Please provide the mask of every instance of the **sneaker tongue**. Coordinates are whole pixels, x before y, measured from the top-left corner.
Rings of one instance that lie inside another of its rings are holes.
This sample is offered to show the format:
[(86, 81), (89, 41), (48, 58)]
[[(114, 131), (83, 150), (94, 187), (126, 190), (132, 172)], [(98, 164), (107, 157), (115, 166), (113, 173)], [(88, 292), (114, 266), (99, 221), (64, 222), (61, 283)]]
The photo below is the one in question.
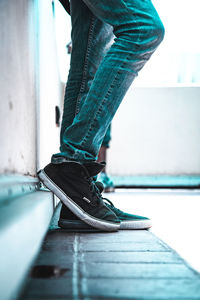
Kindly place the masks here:
[(89, 163), (85, 163), (83, 164), (85, 168), (86, 168), (88, 172), (90, 177), (94, 177), (95, 176), (102, 171), (105, 167), (106, 163), (104, 162), (99, 163), (97, 162), (91, 162)]

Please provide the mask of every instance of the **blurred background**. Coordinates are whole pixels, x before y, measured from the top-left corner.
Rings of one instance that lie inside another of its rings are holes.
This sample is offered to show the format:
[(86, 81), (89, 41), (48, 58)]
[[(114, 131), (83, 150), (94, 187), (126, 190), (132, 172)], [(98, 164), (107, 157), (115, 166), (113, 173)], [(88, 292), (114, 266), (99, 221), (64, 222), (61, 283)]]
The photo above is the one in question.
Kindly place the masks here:
[[(128, 92), (112, 123), (112, 140), (108, 152), (107, 169), (118, 189), (112, 197), (121, 208), (126, 208), (139, 214), (145, 214), (155, 219), (155, 232), (180, 252), (196, 269), (200, 270), (200, 264), (197, 258), (199, 246), (198, 230), (199, 226), (200, 146), (200, 44), (199, 35), (200, 21), (199, 17), (200, 5), (199, 0), (182, 1), (178, 0), (154, 0), (153, 2), (165, 26), (166, 34), (162, 44), (141, 72)], [(43, 193), (39, 190), (36, 171), (49, 163), (52, 154), (59, 151), (59, 135), (65, 85), (67, 79), (70, 61), (70, 56), (67, 46), (70, 42), (70, 18), (57, 0), (24, 0), (12, 1), (0, 0), (0, 71), (0, 197), (1, 253), (0, 262), (3, 281), (2, 288), (3, 299), (8, 299), (18, 290), (25, 275), (41, 244), (58, 201), (48, 192)], [(10, 288), (5, 287), (9, 280)], [(13, 266), (17, 272), (13, 274)], [(123, 187), (130, 188), (124, 191)]]

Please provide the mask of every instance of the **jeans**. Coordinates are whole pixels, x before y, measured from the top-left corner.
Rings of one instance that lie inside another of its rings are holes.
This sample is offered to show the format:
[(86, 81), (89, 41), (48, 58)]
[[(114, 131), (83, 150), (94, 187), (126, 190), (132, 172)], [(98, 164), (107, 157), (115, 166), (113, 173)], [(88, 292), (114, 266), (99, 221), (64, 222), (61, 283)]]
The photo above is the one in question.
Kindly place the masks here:
[(101, 146), (105, 146), (103, 147), (109, 148), (110, 147), (111, 133), (111, 124), (110, 124), (103, 139), (102, 144)]
[(61, 130), (61, 141), (60, 152), (52, 156), (52, 163), (61, 163), (68, 160), (73, 160), (81, 162), (90, 161), (95, 161), (104, 137), (113, 117), (132, 82), (142, 68), (149, 59), (164, 37), (164, 27), (153, 5), (150, 0), (71, 0), (72, 40), (72, 50), (70, 68), (66, 89), (64, 103), (64, 109)]

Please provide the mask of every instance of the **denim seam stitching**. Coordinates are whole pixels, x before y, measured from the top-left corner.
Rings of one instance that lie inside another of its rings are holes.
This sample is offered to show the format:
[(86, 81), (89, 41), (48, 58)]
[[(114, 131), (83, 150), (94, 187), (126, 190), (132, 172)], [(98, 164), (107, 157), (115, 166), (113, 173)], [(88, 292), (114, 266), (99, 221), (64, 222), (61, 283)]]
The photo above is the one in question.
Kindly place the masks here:
[(81, 82), (79, 94), (78, 93), (77, 99), (75, 113), (75, 117), (79, 112), (79, 107), (81, 99), (81, 91), (82, 93), (85, 87), (86, 79), (86, 78), (88, 67), (88, 61), (91, 49), (92, 40), (94, 29), (95, 18), (93, 15), (91, 18), (91, 22), (89, 30), (88, 39), (87, 48), (86, 52), (84, 65), (83, 70), (82, 80)]
[[(114, 86), (113, 85), (118, 79), (118, 75), (120, 74), (120, 70), (119, 70), (113, 80), (104, 98), (100, 104), (95, 115), (93, 120), (92, 121), (88, 130), (81, 144), (81, 146), (85, 146), (84, 145), (87, 141), (88, 137), (90, 136), (89, 133), (90, 133), (92, 128), (94, 127), (93, 124), (97, 119), (97, 117), (101, 111), (102, 109), (102, 107), (106, 100), (108, 100), (108, 97)], [(133, 53), (129, 53), (126, 57), (125, 59), (128, 59), (132, 54)], [(123, 67), (125, 63), (123, 61), (123, 64), (119, 67), (121, 68)]]
[[(88, 137), (89, 139), (90, 133), (91, 131), (94, 126), (94, 122), (96, 121), (99, 114), (101, 113), (102, 107), (105, 102), (108, 98), (109, 95), (113, 88), (113, 83), (114, 83), (117, 81), (119, 73), (120, 75), (120, 70), (119, 70), (116, 75), (111, 84), (104, 98), (100, 104), (94, 117), (86, 134), (81, 143), (81, 146), (84, 146), (87, 141)], [(122, 2), (127, 11), (131, 12), (130, 11), (126, 4), (124, 0), (122, 0)], [(140, 38), (141, 32), (141, 26), (137, 26), (139, 27), (139, 33), (137, 38), (137, 42)], [(79, 154), (79, 150), (76, 150), (74, 157), (77, 157), (78, 159)], [(132, 54), (133, 53), (129, 53), (126, 57), (125, 59), (128, 59)], [(132, 13), (136, 18), (138, 21), (137, 14)], [(123, 63), (120, 67), (122, 68), (123, 67), (125, 63), (123, 61)], [(88, 41), (89, 43), (89, 39), (88, 37)], [(81, 93), (81, 88), (80, 91)]]
[[(105, 97), (100, 104), (94, 117), (94, 118), (91, 123), (89, 128), (82, 141), (81, 146), (83, 146), (86, 142), (88, 138), (92, 128), (93, 128), (93, 123), (97, 120), (97, 116), (98, 116), (102, 109), (103, 104), (104, 104), (107, 99), (109, 94), (113, 88), (113, 83), (116, 82), (117, 79), (120, 72), (121, 71), (118, 71), (110, 86), (110, 87), (107, 92)], [(130, 12), (130, 11), (126, 4), (124, 0), (122, 0), (123, 5), (125, 6), (126, 10)], [(140, 38), (141, 32), (141, 26), (139, 26), (139, 35), (138, 33), (137, 42)], [(127, 60), (132, 54), (133, 53), (129, 53), (126, 57)], [(136, 14), (133, 13), (134, 17), (135, 15), (136, 19), (138, 19)], [(123, 63), (120, 67), (122, 68), (125, 63)]]

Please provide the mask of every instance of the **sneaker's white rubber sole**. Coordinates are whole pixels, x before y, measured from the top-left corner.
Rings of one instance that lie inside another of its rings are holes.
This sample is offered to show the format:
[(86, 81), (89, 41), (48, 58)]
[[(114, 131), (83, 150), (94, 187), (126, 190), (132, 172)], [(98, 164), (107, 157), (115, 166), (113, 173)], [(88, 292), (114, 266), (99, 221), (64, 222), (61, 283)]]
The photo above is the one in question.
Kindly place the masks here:
[(152, 223), (151, 220), (141, 220), (139, 221), (121, 221), (120, 226), (120, 230), (137, 230), (148, 229), (152, 227)]
[(84, 222), (94, 227), (104, 231), (115, 231), (119, 230), (120, 226), (120, 222), (119, 224), (108, 221), (102, 220), (90, 215), (87, 213), (79, 206), (68, 196), (64, 193), (64, 191), (57, 186), (48, 176), (43, 169), (38, 172), (38, 176), (44, 185), (56, 195), (74, 214)]
[[(146, 220), (142, 221), (121, 221), (119, 230), (142, 230), (149, 229), (152, 225), (152, 224), (150, 220)], [(87, 225), (80, 220), (74, 220), (62, 219), (62, 217), (59, 221), (59, 225), (61, 228), (68, 229), (68, 228), (71, 229), (87, 230), (88, 229), (92, 230), (92, 228)]]

